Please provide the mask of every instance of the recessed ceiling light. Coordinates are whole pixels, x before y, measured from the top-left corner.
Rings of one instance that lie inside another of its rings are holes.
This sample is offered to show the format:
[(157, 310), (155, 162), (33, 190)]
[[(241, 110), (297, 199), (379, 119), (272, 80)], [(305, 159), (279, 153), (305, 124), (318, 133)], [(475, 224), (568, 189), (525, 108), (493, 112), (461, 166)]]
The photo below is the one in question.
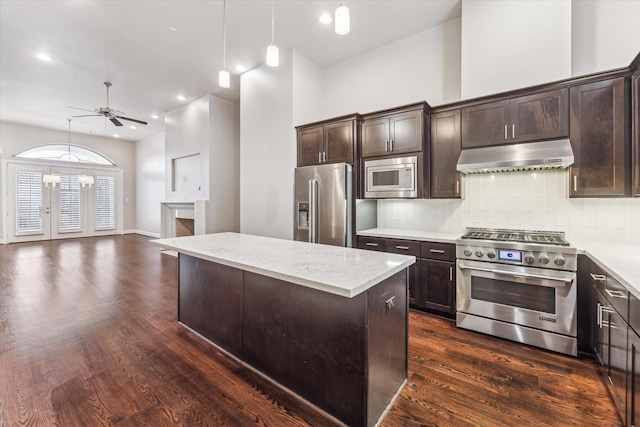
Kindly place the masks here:
[(34, 55), (34, 56), (39, 59), (46, 62), (50, 62), (54, 60), (51, 57), (45, 53), (38, 53)]
[(187, 99), (184, 96), (180, 95), (178, 95), (177, 98), (179, 101), (184, 101)]
[(154, 114), (150, 116), (152, 119), (158, 119), (159, 117), (158, 115)]
[(132, 125), (130, 125), (129, 128), (132, 129), (137, 129), (136, 126)]
[(169, 31), (176, 32), (177, 30), (178, 29), (174, 26), (170, 26), (168, 27)]
[(241, 66), (240, 64), (236, 66), (235, 69), (237, 72), (242, 73), (246, 71), (246, 69), (242, 64)]
[(327, 25), (331, 23), (332, 21), (332, 17), (330, 14), (324, 13), (326, 14), (321, 15), (319, 19), (319, 21), (323, 24)]
[(116, 138), (119, 138), (120, 136), (120, 135), (116, 133), (117, 134), (112, 135)]

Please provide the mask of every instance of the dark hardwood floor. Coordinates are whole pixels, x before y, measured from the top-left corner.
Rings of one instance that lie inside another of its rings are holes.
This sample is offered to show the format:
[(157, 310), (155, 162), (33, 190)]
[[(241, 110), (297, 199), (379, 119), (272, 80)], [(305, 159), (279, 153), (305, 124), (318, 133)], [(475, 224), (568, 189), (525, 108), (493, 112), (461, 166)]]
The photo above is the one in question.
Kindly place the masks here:
[[(216, 351), (213, 347), (176, 323), (176, 260), (148, 244), (148, 238), (134, 235), (0, 245), (0, 426), (94, 426), (103, 425), (130, 426), (199, 425), (328, 426), (334, 424), (322, 415)], [(409, 381), (382, 425), (389, 426), (426, 425), (463, 426), (523, 425), (552, 426), (620, 425), (613, 404), (592, 360), (572, 358), (456, 328), (452, 322), (412, 311), (410, 315), (409, 350)]]

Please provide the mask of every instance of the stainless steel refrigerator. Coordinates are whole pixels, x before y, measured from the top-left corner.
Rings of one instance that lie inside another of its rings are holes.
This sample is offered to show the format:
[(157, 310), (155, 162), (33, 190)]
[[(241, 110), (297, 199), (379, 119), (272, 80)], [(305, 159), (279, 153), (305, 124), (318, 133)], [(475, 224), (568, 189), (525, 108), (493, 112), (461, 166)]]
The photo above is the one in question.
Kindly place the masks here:
[(352, 208), (353, 204), (352, 175), (352, 165), (344, 163), (300, 167), (295, 169), (294, 220), (294, 240), (338, 246), (352, 247)]

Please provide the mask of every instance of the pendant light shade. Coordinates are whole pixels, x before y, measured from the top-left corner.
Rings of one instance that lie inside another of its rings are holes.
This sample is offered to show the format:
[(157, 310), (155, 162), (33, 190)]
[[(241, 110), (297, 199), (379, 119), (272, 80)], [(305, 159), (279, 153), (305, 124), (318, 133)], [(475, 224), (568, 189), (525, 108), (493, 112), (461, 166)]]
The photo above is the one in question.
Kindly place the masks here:
[(271, 44), (267, 47), (266, 62), (268, 66), (275, 67), (279, 66), (279, 52), (278, 48), (275, 44), (275, 31), (274, 8), (274, 4), (273, 0), (272, 0), (271, 5), (271, 11), (272, 37)]
[(61, 183), (61, 176), (59, 175), (47, 174), (48, 175), (43, 175), (43, 183), (45, 187), (45, 188), (52, 189), (57, 189), (58, 187)]
[(347, 35), (350, 31), (350, 22), (349, 9), (341, 3), (341, 5), (336, 9), (335, 14), (335, 32), (339, 35)]
[(86, 175), (82, 174), (78, 176), (78, 182), (82, 190), (83, 189), (91, 189), (94, 183), (94, 177), (91, 175)]
[(230, 86), (230, 74), (226, 69), (224, 70), (219, 71), (218, 82), (220, 87), (225, 88), (229, 88)]

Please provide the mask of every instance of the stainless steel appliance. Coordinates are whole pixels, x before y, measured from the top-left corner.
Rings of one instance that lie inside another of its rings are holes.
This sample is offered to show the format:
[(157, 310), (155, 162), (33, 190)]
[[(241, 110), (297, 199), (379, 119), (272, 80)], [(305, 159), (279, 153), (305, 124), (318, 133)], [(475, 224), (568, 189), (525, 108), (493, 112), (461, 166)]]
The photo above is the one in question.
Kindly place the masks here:
[(338, 246), (352, 247), (353, 208), (352, 165), (344, 163), (302, 167), (295, 168), (295, 183), (294, 206), (295, 211), (294, 240)]
[(398, 157), (364, 161), (365, 198), (418, 198), (418, 193), (417, 185), (418, 161), (417, 156), (409, 156), (407, 157)]
[(575, 356), (577, 355), (577, 324), (576, 320), (577, 286), (576, 282), (577, 250), (564, 239), (564, 233), (515, 230), (504, 230), (470, 228), (457, 242), (456, 319), (457, 326)]

